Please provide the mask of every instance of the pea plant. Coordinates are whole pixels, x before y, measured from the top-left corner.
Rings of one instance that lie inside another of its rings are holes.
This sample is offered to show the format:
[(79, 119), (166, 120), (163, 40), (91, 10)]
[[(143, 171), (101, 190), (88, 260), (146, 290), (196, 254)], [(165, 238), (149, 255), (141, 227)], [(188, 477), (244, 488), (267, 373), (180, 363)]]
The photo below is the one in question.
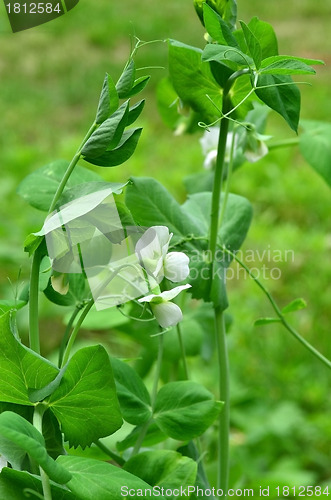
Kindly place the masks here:
[[(303, 133), (296, 139), (272, 142), (265, 133), (266, 119), (270, 109), (280, 114), (290, 128), (298, 133), (300, 106), (300, 82), (291, 80), (293, 75), (311, 75), (322, 61), (278, 54), (277, 38), (271, 25), (255, 17), (247, 24), (236, 19), (236, 0), (195, 0), (195, 9), (206, 31), (203, 50), (169, 39), (169, 77), (162, 80), (158, 88), (159, 109), (165, 122), (177, 133), (202, 131), (206, 170), (187, 179), (188, 199), (181, 205), (155, 178), (135, 177), (118, 182), (105, 182), (98, 172), (87, 168), (85, 163), (104, 168), (119, 166), (132, 157), (143, 129), (133, 126), (144, 109), (144, 100), (135, 100), (148, 83), (149, 76), (136, 77), (135, 52), (144, 43), (138, 41), (116, 85), (107, 73), (105, 77), (94, 121), (70, 162), (58, 159), (25, 177), (17, 191), (31, 206), (48, 214), (41, 229), (27, 237), (23, 247), (32, 260), (30, 281), (12, 301), (1, 301), (0, 442), (0, 497), (15, 500), (24, 498), (102, 500), (159, 495), (161, 488), (181, 491), (196, 499), (195, 488), (228, 490), (230, 415), (226, 309), (228, 305), (226, 282), (227, 270), (233, 261), (244, 267), (271, 305), (274, 317), (257, 319), (257, 324), (279, 323), (329, 369), (331, 362), (312, 346), (288, 323), (287, 314), (305, 307), (303, 299), (296, 299), (281, 309), (260, 280), (237, 255), (251, 224), (252, 210), (249, 200), (230, 192), (232, 173), (246, 161), (256, 162), (273, 148), (298, 143), (306, 160), (331, 184), (322, 142), (329, 132), (326, 125), (308, 121), (300, 123)], [(68, 309), (57, 359), (47, 359), (40, 354), (40, 340), (47, 332), (39, 330), (39, 302), (41, 293), (54, 304)], [(82, 323), (97, 317), (129, 338), (123, 357), (115, 357), (105, 345), (80, 346), (78, 341)], [(219, 388), (212, 391), (190, 379), (188, 356), (204, 356), (205, 349), (215, 348)], [(217, 433), (217, 483), (211, 486), (203, 464), (207, 451), (202, 435), (212, 430)], [(19, 309), (29, 308), (29, 348), (21, 342), (17, 319)], [(202, 340), (195, 343), (197, 330)]]

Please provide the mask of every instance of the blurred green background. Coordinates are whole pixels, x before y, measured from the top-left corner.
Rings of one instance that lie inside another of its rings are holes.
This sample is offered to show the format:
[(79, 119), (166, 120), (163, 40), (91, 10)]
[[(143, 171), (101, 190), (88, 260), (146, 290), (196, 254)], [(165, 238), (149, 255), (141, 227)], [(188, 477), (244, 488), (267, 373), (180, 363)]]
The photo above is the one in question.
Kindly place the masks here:
[[(28, 277), (29, 263), (23, 251), (23, 241), (27, 234), (40, 228), (44, 215), (29, 207), (15, 193), (17, 185), (29, 172), (57, 158), (71, 159), (92, 121), (105, 72), (109, 72), (114, 79), (118, 78), (130, 52), (130, 36), (135, 35), (145, 41), (173, 38), (203, 47), (203, 29), (196, 16), (190, 0), (169, 0), (160, 4), (149, 0), (108, 0), (82, 1), (69, 14), (45, 25), (15, 34), (10, 33), (3, 5), (0, 9), (0, 147), (1, 151), (0, 216), (0, 285), (2, 298), (13, 298), (19, 273), (21, 281)], [(330, 373), (276, 324), (256, 329), (252, 324), (258, 317), (271, 315), (271, 310), (256, 286), (247, 278), (230, 281), (230, 313), (234, 318), (229, 338), (233, 401), (232, 424), (232, 482), (243, 486), (280, 485), (331, 484), (331, 424)], [(309, 308), (293, 315), (293, 325), (324, 354), (331, 358), (330, 326), (331, 264), (330, 188), (304, 161), (297, 148), (274, 151), (257, 164), (246, 164), (234, 174), (232, 191), (247, 197), (254, 205), (254, 219), (245, 245), (245, 249), (293, 251), (295, 259), (271, 264), (281, 269), (281, 278), (264, 282), (282, 307), (296, 297), (305, 297)], [(278, 36), (280, 53), (322, 59), (326, 62), (326, 67), (318, 67), (317, 76), (306, 78), (313, 86), (302, 86), (302, 118), (328, 121), (331, 114), (329, 25), (331, 7), (323, 0), (238, 1), (239, 18), (247, 22), (254, 15), (272, 24)], [(125, 180), (131, 175), (153, 176), (168, 187), (180, 202), (186, 198), (182, 180), (186, 175), (201, 171), (203, 160), (198, 135), (176, 137), (163, 125), (157, 111), (155, 92), (157, 82), (167, 74), (167, 45), (160, 41), (140, 49), (137, 58), (138, 66), (161, 66), (165, 69), (151, 69), (152, 80), (144, 95), (148, 101), (140, 122), (145, 128), (135, 156), (118, 169), (105, 169), (101, 172), (107, 180)], [(44, 352), (49, 352), (58, 345), (58, 330), (62, 331), (61, 318), (53, 307), (42, 301), (41, 309)], [(295, 136), (281, 119), (271, 113), (267, 131), (277, 139)], [(203, 365), (196, 371), (191, 360), (192, 376), (214, 389), (213, 366)], [(213, 474), (213, 437), (208, 435), (205, 439), (211, 453), (205, 458), (212, 478)], [(23, 337), (26, 332), (26, 313), (22, 312), (20, 319)], [(105, 334), (94, 333), (99, 341)], [(270, 265), (263, 261), (252, 266)]]

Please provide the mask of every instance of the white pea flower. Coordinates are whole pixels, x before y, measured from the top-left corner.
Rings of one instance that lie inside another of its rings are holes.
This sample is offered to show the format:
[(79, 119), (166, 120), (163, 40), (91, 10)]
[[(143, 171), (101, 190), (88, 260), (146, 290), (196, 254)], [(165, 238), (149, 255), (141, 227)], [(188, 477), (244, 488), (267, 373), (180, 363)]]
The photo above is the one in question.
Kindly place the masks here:
[(256, 131), (255, 126), (251, 125), (251, 128), (247, 130), (244, 151), (244, 155), (247, 161), (251, 163), (254, 163), (268, 154), (269, 151), (267, 145), (263, 142), (271, 138), (271, 136), (263, 135)]
[(178, 286), (170, 290), (162, 292), (159, 294), (151, 294), (142, 298), (138, 299), (139, 302), (146, 302), (150, 303), (151, 308), (154, 315), (156, 319), (162, 328), (168, 328), (177, 325), (181, 321), (183, 316), (180, 307), (176, 304), (170, 301), (178, 295), (182, 291), (186, 289), (191, 287), (191, 285), (187, 284), (185, 285)]
[[(206, 130), (201, 139), (200, 137), (200, 142), (202, 149), (203, 154), (205, 158), (203, 165), (205, 169), (211, 169), (215, 166), (217, 154), (220, 127), (214, 126)], [(230, 155), (233, 137), (233, 132), (229, 132), (227, 136), (225, 162), (229, 163), (230, 159)], [(235, 146), (236, 148), (237, 137), (235, 137)]]
[(141, 264), (149, 275), (153, 277), (157, 284), (161, 282), (164, 277), (173, 282), (179, 282), (185, 279), (189, 274), (189, 259), (185, 253), (181, 252), (168, 252), (169, 245), (172, 234), (166, 226), (153, 226), (146, 230), (146, 231), (138, 241), (136, 245), (135, 250)]

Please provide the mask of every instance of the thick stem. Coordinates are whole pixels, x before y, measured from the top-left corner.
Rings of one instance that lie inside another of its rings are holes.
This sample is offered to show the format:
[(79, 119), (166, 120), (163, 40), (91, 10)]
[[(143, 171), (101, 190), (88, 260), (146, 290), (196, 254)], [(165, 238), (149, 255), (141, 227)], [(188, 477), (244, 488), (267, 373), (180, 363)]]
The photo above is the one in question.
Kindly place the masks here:
[(230, 157), (228, 166), (228, 170), (226, 179), (226, 183), (224, 191), (224, 195), (221, 208), (218, 224), (221, 228), (224, 217), (229, 195), (230, 189), (231, 180), (233, 168), (234, 153), (235, 141), (235, 129), (233, 132), (230, 151)]
[[(45, 472), (41, 467), (39, 467), (40, 471), (40, 475), (42, 484), (44, 499), (47, 500), (52, 500), (52, 496), (49, 478), (47, 474)], [(42, 423), (43, 415), (46, 409), (46, 407), (39, 404), (35, 408), (33, 418), (33, 424), (36, 429), (42, 434)]]
[[(212, 195), (212, 200), (210, 221), (209, 251), (211, 262), (211, 276), (213, 276), (213, 269), (217, 243), (217, 239), (219, 227), (220, 200), (222, 187), (222, 183), (224, 171), (224, 163), (226, 148), (227, 137), (229, 126), (229, 119), (222, 119), (221, 121), (218, 145), (218, 149), (215, 170)], [(230, 109), (231, 104), (227, 95), (224, 94), (222, 112), (224, 116)]]
[[(218, 487), (227, 492), (229, 464), (229, 406), (228, 395), (229, 391), (228, 382), (228, 366), (224, 322), (222, 311), (219, 307), (215, 307), (215, 333), (218, 357), (219, 379), (219, 392), (221, 401), (224, 401), (224, 407), (219, 417), (218, 482)], [(210, 293), (212, 285), (214, 273), (214, 263), (217, 245), (217, 239), (219, 231), (220, 204), (226, 147), (229, 125), (229, 121), (226, 117), (221, 120), (217, 156), (214, 178), (212, 198), (209, 244), (208, 248), (209, 252), (211, 270), (210, 287)], [(230, 111), (231, 103), (227, 93), (230, 86), (230, 82), (226, 92), (224, 88), (222, 114), (225, 115)]]
[(33, 256), (31, 271), (29, 294), (29, 340), (30, 348), (39, 354), (40, 354), (39, 322), (39, 305), (38, 301), (39, 297), (39, 275), (41, 260), (42, 260), (40, 247), (38, 247)]
[(219, 399), (225, 403), (219, 417), (218, 453), (218, 488), (221, 488), (225, 493), (228, 488), (229, 464), (229, 436), (230, 414), (229, 387), (229, 367), (225, 325), (224, 314), (220, 308), (216, 306), (215, 311), (215, 336), (217, 352), (219, 373), (218, 375), (219, 389)]

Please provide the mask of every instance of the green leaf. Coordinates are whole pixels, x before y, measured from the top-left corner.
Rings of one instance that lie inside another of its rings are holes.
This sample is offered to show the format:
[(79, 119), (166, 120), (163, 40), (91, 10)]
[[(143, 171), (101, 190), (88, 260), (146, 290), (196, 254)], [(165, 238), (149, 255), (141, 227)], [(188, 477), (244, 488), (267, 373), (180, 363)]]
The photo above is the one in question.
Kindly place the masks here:
[(106, 73), (101, 93), (99, 100), (97, 112), (95, 120), (96, 124), (101, 124), (117, 109), (119, 104), (119, 100), (117, 92), (113, 81), (108, 73)]
[(135, 80), (132, 88), (128, 94), (128, 97), (132, 97), (139, 93), (145, 88), (148, 83), (150, 79), (150, 76), (143, 76)]
[(289, 304), (282, 308), (281, 312), (283, 313), (281, 314), (288, 314), (288, 313), (297, 311), (303, 309), (307, 307), (307, 305), (306, 301), (302, 298), (297, 298), (290, 302)]
[(323, 61), (310, 59), (301, 58), (290, 56), (286, 56), (276, 56), (268, 57), (262, 61), (260, 72), (262, 74), (278, 74), (282, 75), (299, 74), (314, 74), (317, 72), (310, 65), (324, 64)]
[(39, 291), (42, 292), (44, 291), (48, 284), (49, 279), (52, 271), (51, 264), (50, 260), (48, 256), (44, 256), (42, 260), (40, 265), (39, 278)]
[(45, 440), (46, 449), (48, 454), (55, 460), (59, 455), (66, 454), (63, 445), (63, 435), (60, 428), (58, 421), (52, 412), (48, 409), (44, 414), (43, 418), (42, 427), (42, 433)]
[(184, 178), (184, 183), (186, 190), (189, 195), (205, 191), (212, 191), (214, 172), (204, 170), (206, 171), (199, 172), (195, 174), (192, 174)]
[[(80, 184), (66, 190), (61, 197), (58, 202), (58, 206), (61, 206), (87, 195), (108, 189), (110, 188), (113, 194), (121, 194), (123, 189), (127, 184), (127, 182), (122, 183), (93, 181), (94, 182), (85, 182), (84, 184)], [(82, 215), (86, 215), (83, 212)]]
[(94, 158), (99, 156), (106, 152), (106, 150), (113, 149), (118, 145), (122, 136), (127, 123), (129, 108), (129, 102), (127, 101), (122, 104), (114, 114), (113, 114), (99, 126), (84, 145), (81, 152), (83, 156), (87, 156), (91, 158)]
[(331, 188), (331, 143), (330, 139), (331, 135), (331, 123), (320, 122), (316, 121), (304, 120), (300, 122), (304, 132), (299, 135), (299, 145), (301, 153), (305, 159), (327, 183)]
[(120, 99), (124, 99), (129, 97), (130, 93), (135, 81), (135, 64), (132, 58), (127, 64), (116, 85), (117, 92)]
[(262, 50), (262, 60), (270, 56), (278, 55), (278, 44), (276, 36), (272, 26), (269, 23), (259, 20), (258, 17), (253, 17), (248, 24), (250, 31), (254, 34), (256, 38), (259, 42)]
[(204, 23), (207, 31), (211, 37), (221, 45), (228, 45), (234, 47), (238, 47), (238, 44), (230, 29), (228, 25), (217, 12), (213, 9), (205, 2), (203, 5), (203, 13)]
[(102, 346), (92, 346), (80, 350), (70, 359), (68, 366), (59, 386), (51, 396), (48, 401), (49, 406), (61, 424), (61, 428), (70, 445), (75, 447), (80, 446), (84, 448), (100, 438), (110, 435), (120, 428), (122, 423), (112, 370), (107, 352)]
[[(32, 498), (36, 498), (30, 493), (33, 491), (39, 493), (42, 497), (43, 493), (43, 489), (41, 479), (38, 477), (28, 473), (7, 468), (3, 468), (0, 474), (0, 498), (4, 500), (20, 500), (28, 498), (28, 489)], [(77, 500), (77, 498), (68, 490), (63, 487), (57, 485), (51, 484), (52, 500)]]
[(209, 62), (207, 61), (228, 62), (234, 63), (238, 66), (242, 66), (246, 67), (253, 66), (253, 59), (247, 55), (238, 48), (234, 47), (230, 47), (226, 45), (208, 44), (205, 48), (202, 53), (202, 61)]
[(99, 166), (108, 167), (113, 167), (121, 164), (128, 160), (131, 157), (135, 150), (143, 128), (136, 128), (125, 131), (117, 147), (116, 148), (106, 152), (96, 158), (84, 157), (84, 160), (88, 162)]
[[(65, 160), (58, 160), (40, 168), (26, 177), (19, 185), (17, 191), (19, 195), (33, 207), (44, 211), (48, 211), (57, 189), (67, 169), (69, 162)], [(66, 189), (70, 188), (78, 184), (91, 181), (102, 181), (103, 179), (97, 174), (82, 167), (76, 166), (67, 183)]]
[(182, 381), (178, 382), (171, 382), (163, 386), (160, 390), (157, 396), (155, 408), (154, 419), (163, 432), (174, 439), (185, 441), (199, 436), (205, 432), (208, 427), (212, 424), (222, 409), (223, 403), (216, 401), (211, 393), (201, 385), (191, 381)]
[(16, 311), (24, 307), (27, 303), (26, 301), (22, 300), (13, 299), (11, 300), (0, 300), (0, 313), (3, 314), (9, 311)]
[[(218, 236), (218, 246), (214, 267), (214, 275), (215, 279), (211, 280), (210, 271), (210, 261), (206, 243), (209, 233), (211, 198), (211, 192), (203, 192), (191, 195), (182, 207), (183, 211), (194, 221), (195, 230), (194, 234), (206, 238), (204, 245), (201, 250), (197, 248), (192, 252), (188, 246), (184, 247), (190, 257), (190, 282), (192, 286), (191, 291), (193, 298), (202, 298), (208, 301), (210, 297), (213, 301), (225, 310), (227, 303), (225, 285), (225, 272), (232, 260), (229, 256), (224, 254), (221, 248), (223, 245), (233, 252), (237, 251), (243, 243), (250, 225), (252, 217), (252, 208), (250, 203), (244, 198), (238, 195), (230, 194), (228, 200), (220, 232)], [(222, 206), (223, 197), (221, 197), (220, 202)]]
[(41, 401), (52, 394), (58, 387), (59, 386), (65, 372), (67, 368), (67, 364), (65, 367), (60, 370), (55, 378), (48, 384), (46, 386), (39, 389), (30, 389), (28, 390), (29, 394), (29, 398), (32, 403), (40, 402)]
[(44, 294), (50, 302), (63, 306), (75, 306), (82, 303), (86, 299), (88, 298), (89, 294), (86, 290), (86, 284), (85, 279), (83, 274), (68, 274), (67, 277), (68, 277), (69, 289), (65, 295), (61, 294), (54, 290), (50, 281), (47, 287), (44, 291)]
[(24, 251), (28, 253), (30, 257), (37, 249), (45, 239), (44, 236), (36, 236), (35, 234), (31, 233), (26, 238), (24, 242)]
[(173, 197), (159, 182), (152, 178), (137, 177), (133, 177), (126, 190), (126, 203), (133, 216), (137, 224), (149, 227), (155, 225), (164, 225), (168, 227), (170, 231), (174, 233), (171, 243), (174, 244), (183, 238), (186, 238), (189, 233), (195, 233), (195, 224), (188, 215), (183, 214), (181, 207), (177, 201)]
[(12, 412), (5, 412), (0, 415), (0, 453), (5, 456), (7, 460), (15, 468), (20, 468), (21, 459), (27, 452), (44, 470), (49, 478), (60, 484), (68, 483), (72, 475), (64, 468), (53, 460), (47, 453), (45, 446), (45, 442), (43, 437), (36, 428), (22, 417)]
[(126, 363), (115, 358), (111, 358), (111, 364), (113, 369), (116, 385), (117, 395), (120, 403), (121, 411), (125, 420), (134, 425), (141, 425), (148, 421), (151, 417), (151, 403), (149, 394), (142, 380), (138, 375), (137, 372)]
[(255, 63), (256, 68), (259, 69), (261, 64), (262, 58), (262, 50), (259, 41), (254, 34), (246, 24), (242, 21), (240, 21), (244, 36), (247, 46), (249, 53), (251, 56)]
[[(197, 464), (191, 459), (182, 455), (177, 452), (169, 450), (156, 450), (143, 452), (129, 459), (123, 469), (140, 478), (150, 485), (172, 490), (176, 488), (186, 488), (195, 482), (197, 471)], [(167, 495), (168, 498), (176, 498), (176, 497)]]
[(146, 100), (141, 100), (131, 107), (130, 106), (127, 120), (127, 126), (129, 126), (135, 122), (140, 115), (143, 109), (144, 109), (145, 101)]
[(219, 86), (215, 80), (211, 71), (209, 64), (202, 62), (201, 57), (202, 53), (200, 49), (171, 40), (169, 44), (169, 70), (172, 83), (176, 92), (185, 105), (189, 105), (199, 116), (201, 120), (209, 123), (219, 116), (219, 111), (216, 109), (222, 109), (222, 98)]
[(194, 5), (197, 13), (203, 25), (204, 25), (203, 7), (207, 4), (210, 8), (214, 10), (227, 24), (231, 30), (233, 30), (236, 22), (237, 12), (237, 4), (236, 0), (194, 0)]
[(104, 500), (122, 500), (126, 495), (126, 488), (138, 491), (138, 496), (130, 494), (130, 498), (140, 498), (145, 496), (143, 494), (139, 495), (139, 489), (143, 492), (147, 489), (151, 490), (151, 486), (135, 476), (117, 467), (101, 461), (97, 460), (71, 456), (59, 456), (57, 462), (68, 470), (72, 474), (72, 478), (68, 485), (69, 489), (81, 500), (101, 499)]
[(218, 12), (227, 23), (231, 29), (232, 31), (234, 28), (236, 23), (237, 15), (237, 0), (206, 0), (209, 1), (211, 6), (217, 5), (218, 6), (217, 10)]
[(260, 318), (258, 319), (254, 322), (254, 326), (260, 326), (267, 325), (273, 323), (279, 323), (282, 321), (278, 318), (271, 318), (265, 317), (267, 318)]
[(29, 389), (40, 389), (52, 381), (57, 375), (59, 370), (48, 361), (21, 344), (14, 336), (11, 330), (10, 323), (10, 314), (8, 313), (0, 317), (0, 401), (26, 405), (32, 406), (32, 404), (29, 398)]
[(293, 130), (297, 133), (300, 111), (300, 92), (298, 88), (294, 83), (290, 76), (276, 75), (259, 75), (258, 80), (257, 88), (255, 91), (256, 95), (266, 104), (282, 116)]

